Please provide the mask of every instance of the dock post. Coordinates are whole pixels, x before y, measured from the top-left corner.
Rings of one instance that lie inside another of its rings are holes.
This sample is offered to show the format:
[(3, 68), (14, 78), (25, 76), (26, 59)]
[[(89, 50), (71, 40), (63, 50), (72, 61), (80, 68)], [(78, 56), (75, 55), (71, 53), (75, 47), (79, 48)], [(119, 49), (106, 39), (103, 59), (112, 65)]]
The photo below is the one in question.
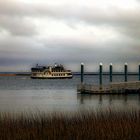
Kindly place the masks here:
[(112, 76), (113, 66), (111, 62), (110, 64), (110, 68), (109, 66), (110, 72), (110, 82), (112, 82)]
[(124, 66), (124, 71), (125, 77), (124, 81), (127, 82), (127, 78), (128, 70), (128, 64), (126, 62)]
[(81, 84), (83, 84), (84, 78), (84, 63), (81, 63)]
[(139, 82), (140, 80), (140, 62), (139, 64)]
[(100, 90), (102, 87), (102, 77), (103, 71), (102, 73), (103, 69), (103, 65), (104, 64), (100, 63), (99, 68), (99, 78)]

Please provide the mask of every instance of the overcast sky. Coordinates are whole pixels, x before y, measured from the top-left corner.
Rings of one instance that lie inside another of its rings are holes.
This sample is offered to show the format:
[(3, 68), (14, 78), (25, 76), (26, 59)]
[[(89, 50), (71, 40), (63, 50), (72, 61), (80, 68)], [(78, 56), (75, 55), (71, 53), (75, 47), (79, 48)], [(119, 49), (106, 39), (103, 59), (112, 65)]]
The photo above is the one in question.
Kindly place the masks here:
[(64, 64), (66, 67), (75, 71), (79, 70), (80, 63), (84, 62), (88, 71), (97, 71), (99, 62), (103, 62), (106, 71), (108, 69), (107, 65), (112, 62), (116, 70), (122, 70), (125, 62), (129, 63), (129, 70), (132, 71), (136, 70), (140, 60), (140, 0), (0, 0), (0, 71), (30, 71), (30, 67), (34, 66), (36, 63), (43, 64), (52, 64), (56, 62)]

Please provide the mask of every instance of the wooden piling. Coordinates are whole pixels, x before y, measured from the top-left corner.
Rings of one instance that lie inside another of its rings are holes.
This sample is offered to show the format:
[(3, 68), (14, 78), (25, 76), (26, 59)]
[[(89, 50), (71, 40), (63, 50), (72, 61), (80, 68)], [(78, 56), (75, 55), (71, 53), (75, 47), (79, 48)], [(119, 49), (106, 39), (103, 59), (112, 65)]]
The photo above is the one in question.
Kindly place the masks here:
[(110, 82), (112, 82), (112, 76), (113, 66), (111, 62), (109, 67), (110, 71)]
[(83, 84), (84, 80), (84, 63), (81, 63), (81, 84)]
[(125, 63), (124, 68), (124, 81), (127, 82), (128, 70), (128, 65), (129, 64)]
[(101, 88), (102, 86), (102, 81), (103, 69), (103, 65), (104, 64), (100, 63), (99, 68), (99, 82)]
[(140, 80), (140, 63), (139, 66), (139, 74), (138, 72), (139, 78), (139, 82)]

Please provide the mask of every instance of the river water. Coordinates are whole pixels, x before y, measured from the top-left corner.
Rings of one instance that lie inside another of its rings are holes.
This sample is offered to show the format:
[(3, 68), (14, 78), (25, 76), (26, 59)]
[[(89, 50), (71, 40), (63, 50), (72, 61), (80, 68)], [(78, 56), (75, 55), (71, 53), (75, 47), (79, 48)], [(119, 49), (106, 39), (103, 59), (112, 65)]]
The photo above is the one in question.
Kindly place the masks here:
[[(83, 95), (77, 94), (77, 86), (80, 82), (80, 76), (76, 75), (71, 79), (46, 79), (42, 80), (40, 79), (30, 79), (30, 77), (26, 76), (0, 77), (0, 112), (9, 112), (13, 113), (26, 112), (38, 112), (38, 111), (42, 112), (42, 111), (47, 113), (54, 112), (61, 112), (68, 113), (87, 110), (92, 110), (96, 111), (110, 109), (121, 110), (125, 110), (140, 109), (140, 96), (135, 94), (127, 95)], [(96, 85), (99, 83), (98, 78), (99, 80), (98, 76), (94, 75), (86, 75), (84, 78), (85, 83), (91, 83)], [(113, 80), (114, 82), (123, 81), (125, 77), (121, 76), (113, 76)], [(108, 85), (109, 81), (108, 76), (103, 76), (103, 83)], [(133, 81), (137, 80), (137, 76), (129, 76), (128, 79), (129, 81)]]

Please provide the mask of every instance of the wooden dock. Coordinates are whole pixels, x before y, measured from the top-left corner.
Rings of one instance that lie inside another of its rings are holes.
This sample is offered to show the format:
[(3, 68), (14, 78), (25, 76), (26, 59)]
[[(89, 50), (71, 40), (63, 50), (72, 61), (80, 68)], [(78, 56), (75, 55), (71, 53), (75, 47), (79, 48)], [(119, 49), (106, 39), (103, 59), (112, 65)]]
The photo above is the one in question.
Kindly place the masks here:
[(78, 93), (85, 94), (103, 94), (101, 93), (106, 94), (125, 94), (123, 93), (128, 94), (136, 94), (140, 93), (140, 81), (133, 81), (131, 82), (125, 82), (111, 83), (108, 85), (100, 85), (98, 86), (90, 84), (79, 84), (77, 87), (77, 89)]
[(129, 64), (125, 63), (124, 68), (124, 74), (123, 72), (124, 78), (124, 82), (112, 82), (113, 80), (113, 67), (112, 63), (110, 63), (109, 68), (109, 83), (111, 84), (105, 85), (103, 83), (103, 65), (104, 64), (100, 63), (99, 68), (99, 85), (88, 84), (84, 84), (84, 63), (81, 63), (81, 85), (80, 83), (77, 87), (77, 91), (82, 94), (140, 94), (140, 64), (138, 66), (138, 79), (139, 81), (132, 81), (128, 82), (128, 65)]

